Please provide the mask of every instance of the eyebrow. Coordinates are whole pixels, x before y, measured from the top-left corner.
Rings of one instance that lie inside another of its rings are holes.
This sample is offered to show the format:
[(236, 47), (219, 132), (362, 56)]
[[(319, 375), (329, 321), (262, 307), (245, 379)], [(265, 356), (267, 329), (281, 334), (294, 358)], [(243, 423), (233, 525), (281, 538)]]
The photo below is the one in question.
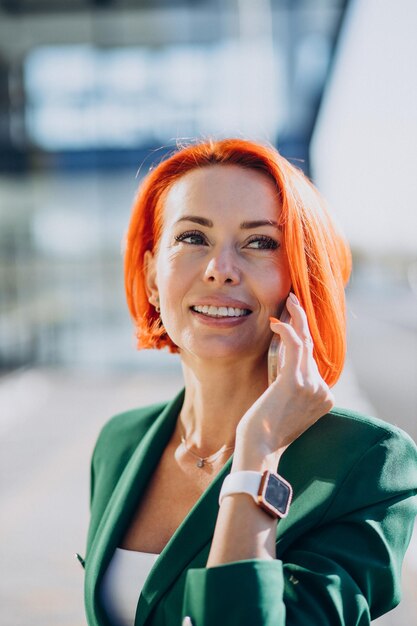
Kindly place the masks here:
[[(274, 227), (279, 228), (278, 223), (273, 220), (255, 220), (251, 221), (245, 221), (240, 224), (240, 229), (250, 229), (257, 228), (261, 226), (270, 226)], [(189, 221), (205, 226), (209, 227), (213, 227), (213, 221), (202, 217), (190, 215), (187, 215), (182, 217), (175, 222), (176, 224), (183, 221)]]

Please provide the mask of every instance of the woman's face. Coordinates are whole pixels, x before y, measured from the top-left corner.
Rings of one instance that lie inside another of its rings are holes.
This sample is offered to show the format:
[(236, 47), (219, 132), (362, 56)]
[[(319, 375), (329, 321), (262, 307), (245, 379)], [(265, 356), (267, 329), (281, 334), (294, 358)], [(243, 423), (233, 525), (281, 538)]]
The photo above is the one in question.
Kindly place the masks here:
[(163, 233), (156, 253), (146, 252), (147, 283), (152, 303), (155, 297), (159, 298), (162, 319), (167, 333), (182, 353), (186, 352), (201, 358), (233, 358), (252, 355), (256, 357), (266, 354), (272, 335), (268, 317), (279, 313), (291, 286), (287, 260), (281, 245), (282, 234), (277, 225), (280, 209), (277, 191), (273, 183), (264, 173), (234, 165), (212, 165), (189, 171), (170, 188), (165, 201)]

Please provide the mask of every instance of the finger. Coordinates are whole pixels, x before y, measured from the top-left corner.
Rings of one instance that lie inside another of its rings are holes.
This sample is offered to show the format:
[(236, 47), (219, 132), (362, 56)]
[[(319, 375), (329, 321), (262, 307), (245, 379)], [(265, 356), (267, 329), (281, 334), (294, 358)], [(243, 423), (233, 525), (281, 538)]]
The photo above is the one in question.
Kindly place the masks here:
[(301, 341), (303, 346), (303, 355), (301, 364), (301, 368), (304, 375), (309, 377), (314, 375), (316, 369), (313, 365), (314, 360), (313, 355), (314, 345), (309, 328), (307, 316), (303, 308), (300, 304), (295, 294), (290, 293), (286, 305), (291, 315), (292, 325)]
[(283, 370), (297, 372), (300, 367), (303, 354), (303, 346), (301, 341), (293, 327), (289, 324), (281, 322), (275, 318), (270, 317), (271, 326), (271, 330), (280, 336), (280, 338), (284, 345), (285, 351), (285, 360)]
[(291, 292), (287, 299), (286, 304), (287, 308), (291, 315), (292, 324), (297, 334), (305, 345), (309, 347), (312, 345), (312, 340), (307, 318), (307, 316), (303, 308), (300, 304), (296, 296)]

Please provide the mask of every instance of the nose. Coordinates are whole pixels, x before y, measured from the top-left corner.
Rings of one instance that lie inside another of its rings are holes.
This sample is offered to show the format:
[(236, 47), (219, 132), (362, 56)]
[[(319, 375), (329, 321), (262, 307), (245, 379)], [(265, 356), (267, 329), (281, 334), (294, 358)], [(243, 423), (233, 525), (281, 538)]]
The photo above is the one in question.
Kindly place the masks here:
[(206, 267), (204, 278), (206, 282), (217, 282), (221, 284), (225, 283), (234, 284), (239, 284), (240, 280), (240, 269), (237, 267), (234, 256), (232, 251), (223, 249), (217, 253), (213, 253)]

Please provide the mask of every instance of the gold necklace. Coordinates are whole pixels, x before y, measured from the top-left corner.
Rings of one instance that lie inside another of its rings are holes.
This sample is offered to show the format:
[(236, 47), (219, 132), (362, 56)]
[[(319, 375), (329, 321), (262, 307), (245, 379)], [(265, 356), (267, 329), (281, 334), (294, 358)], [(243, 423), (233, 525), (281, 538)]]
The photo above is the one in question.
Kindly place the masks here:
[(185, 450), (197, 459), (196, 466), (200, 468), (203, 468), (205, 464), (209, 464), (209, 465), (213, 464), (216, 459), (222, 454), (228, 450), (234, 449), (234, 445), (232, 446), (227, 446), (227, 448), (225, 444), (215, 453), (206, 457), (202, 457), (193, 452), (187, 445), (184, 431), (182, 426), (180, 422), (180, 427), (182, 435), (181, 436), (181, 440), (184, 446)]

